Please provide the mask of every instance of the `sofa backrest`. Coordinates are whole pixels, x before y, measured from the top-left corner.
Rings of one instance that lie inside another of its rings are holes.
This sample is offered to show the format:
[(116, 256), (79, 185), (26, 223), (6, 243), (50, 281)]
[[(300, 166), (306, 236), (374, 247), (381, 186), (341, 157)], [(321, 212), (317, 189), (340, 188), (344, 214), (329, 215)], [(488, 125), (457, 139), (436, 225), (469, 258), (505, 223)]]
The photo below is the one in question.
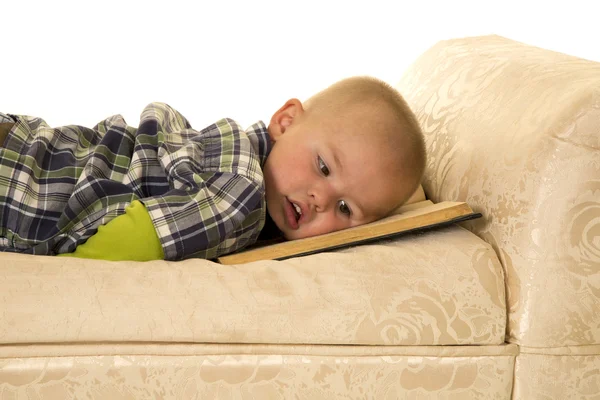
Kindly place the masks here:
[(465, 226), (493, 245), (506, 272), (509, 315), (507, 337), (510, 342), (539, 347), (592, 344), (600, 343), (600, 64), (526, 45), (497, 36), (485, 36), (439, 42), (424, 54), (406, 71), (398, 87), (417, 115), (425, 134), (429, 159), (423, 184), (427, 197), (433, 201), (450, 200), (465, 201), (485, 216)]

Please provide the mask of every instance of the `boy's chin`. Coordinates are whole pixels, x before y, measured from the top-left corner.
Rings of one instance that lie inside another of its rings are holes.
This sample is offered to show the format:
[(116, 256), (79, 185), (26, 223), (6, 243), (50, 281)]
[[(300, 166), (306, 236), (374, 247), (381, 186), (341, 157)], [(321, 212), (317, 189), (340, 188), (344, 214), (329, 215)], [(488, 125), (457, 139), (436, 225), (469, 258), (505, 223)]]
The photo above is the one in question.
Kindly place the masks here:
[(298, 230), (292, 230), (288, 228), (286, 230), (285, 226), (283, 230), (279, 225), (278, 228), (284, 238), (289, 241), (290, 240), (294, 240), (301, 239), (309, 236), (303, 234)]
[(297, 232), (286, 227), (281, 227), (277, 225), (278, 229), (283, 237), (287, 240), (294, 240), (300, 238), (297, 233)]
[(315, 231), (314, 226), (303, 226), (296, 229), (290, 229), (287, 225), (282, 227), (275, 223), (282, 236), (287, 240), (296, 240), (322, 235), (333, 231), (325, 231), (317, 229)]
[(298, 229), (299, 230), (289, 230), (285, 231), (283, 230), (281, 231), (283, 235), (286, 240), (297, 240), (306, 238), (316, 236), (323, 234), (324, 233), (311, 233), (310, 231)]
[(285, 239), (289, 241), (291, 240), (295, 240), (304, 238), (305, 236), (298, 235), (297, 233), (293, 232), (284, 232), (286, 231), (282, 232)]

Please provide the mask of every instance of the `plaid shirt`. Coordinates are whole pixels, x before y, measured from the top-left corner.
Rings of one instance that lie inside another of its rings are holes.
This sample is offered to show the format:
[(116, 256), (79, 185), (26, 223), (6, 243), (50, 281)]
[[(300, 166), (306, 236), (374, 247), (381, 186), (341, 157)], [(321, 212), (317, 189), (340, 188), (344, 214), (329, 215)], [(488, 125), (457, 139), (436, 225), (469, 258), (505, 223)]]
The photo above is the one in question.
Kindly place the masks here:
[(110, 117), (91, 129), (78, 126), (51, 128), (40, 118), (20, 116), (0, 152), (0, 250), (49, 255), (70, 252), (94, 234), (99, 226), (124, 213), (125, 207), (134, 200), (140, 200), (146, 207), (161, 242), (166, 260), (177, 260), (190, 257), (213, 258), (236, 250), (255, 242), (264, 224), (266, 212), (262, 167), (270, 150), (270, 143), (265, 125), (260, 121), (244, 131), (231, 119), (223, 119), (200, 131), (193, 130), (185, 118), (166, 104), (152, 103), (143, 110), (138, 128), (128, 126), (121, 116)]

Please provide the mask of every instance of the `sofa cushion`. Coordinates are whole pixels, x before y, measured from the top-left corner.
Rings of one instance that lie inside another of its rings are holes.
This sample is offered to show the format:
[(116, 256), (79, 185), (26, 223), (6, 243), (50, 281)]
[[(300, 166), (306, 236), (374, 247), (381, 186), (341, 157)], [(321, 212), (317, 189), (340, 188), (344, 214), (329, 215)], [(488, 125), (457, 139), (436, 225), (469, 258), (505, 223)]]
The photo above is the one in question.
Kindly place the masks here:
[(335, 253), (325, 253), (282, 261), (263, 261), (240, 265), (226, 266), (203, 260), (189, 260), (181, 262), (112, 262), (83, 259), (0, 254), (0, 343), (174, 342), (225, 343), (413, 345), (498, 344), (504, 343), (505, 319), (504, 279), (500, 264), (491, 246), (464, 229), (456, 226), (368, 246), (360, 246)]

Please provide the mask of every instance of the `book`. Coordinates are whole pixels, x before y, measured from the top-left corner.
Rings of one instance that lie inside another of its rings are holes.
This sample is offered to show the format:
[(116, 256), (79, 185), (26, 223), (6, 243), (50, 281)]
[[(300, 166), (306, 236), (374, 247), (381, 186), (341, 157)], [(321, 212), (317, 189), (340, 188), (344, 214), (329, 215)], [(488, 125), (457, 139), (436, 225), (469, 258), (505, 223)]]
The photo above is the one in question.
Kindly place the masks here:
[(288, 258), (308, 255), (324, 251), (339, 249), (396, 237), (405, 234), (428, 230), (480, 217), (481, 213), (475, 213), (466, 202), (456, 202), (446, 201), (438, 203), (434, 203), (429, 200), (425, 200), (399, 207), (392, 215), (374, 222), (322, 235), (250, 248), (242, 251), (219, 257), (218, 262), (225, 264), (238, 264), (261, 260), (282, 260)]

